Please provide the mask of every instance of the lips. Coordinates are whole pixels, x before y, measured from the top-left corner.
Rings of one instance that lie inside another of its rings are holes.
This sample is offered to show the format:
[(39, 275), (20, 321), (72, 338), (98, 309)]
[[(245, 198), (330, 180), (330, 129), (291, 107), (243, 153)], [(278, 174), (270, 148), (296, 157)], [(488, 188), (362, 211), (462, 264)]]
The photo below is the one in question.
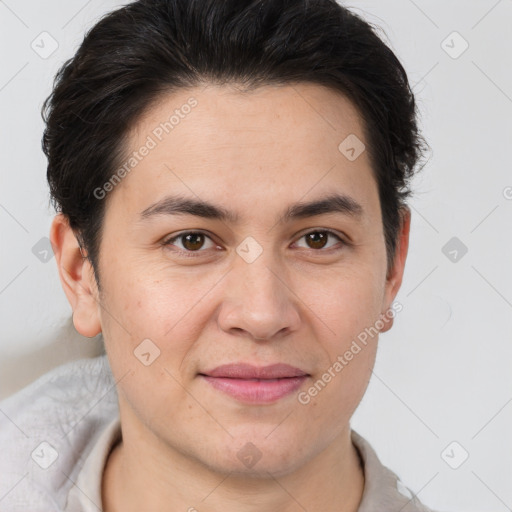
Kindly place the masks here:
[(237, 364), (228, 364), (220, 366), (203, 374), (212, 377), (220, 377), (238, 379), (276, 379), (307, 376), (307, 373), (298, 368), (285, 364), (279, 363), (263, 367), (258, 367), (248, 364), (241, 363)]
[(258, 367), (243, 363), (222, 365), (199, 375), (215, 389), (236, 399), (241, 402), (253, 404), (266, 404), (275, 402), (297, 390), (310, 375), (296, 367), (281, 363), (263, 367)]

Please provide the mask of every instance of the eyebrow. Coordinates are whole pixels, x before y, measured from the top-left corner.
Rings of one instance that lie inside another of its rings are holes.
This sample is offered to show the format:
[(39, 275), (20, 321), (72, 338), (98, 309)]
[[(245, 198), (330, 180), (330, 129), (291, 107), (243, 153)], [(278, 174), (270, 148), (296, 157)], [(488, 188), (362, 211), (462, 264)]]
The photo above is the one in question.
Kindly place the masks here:
[[(175, 195), (165, 197), (147, 208), (140, 213), (139, 220), (143, 221), (161, 215), (175, 215), (184, 214), (236, 224), (240, 221), (238, 214), (223, 207), (204, 201)], [(351, 197), (343, 194), (332, 194), (326, 197), (309, 202), (298, 202), (287, 207), (281, 216), (280, 222), (284, 223), (296, 219), (301, 219), (329, 213), (340, 213), (358, 220), (364, 215), (364, 210), (361, 204)]]

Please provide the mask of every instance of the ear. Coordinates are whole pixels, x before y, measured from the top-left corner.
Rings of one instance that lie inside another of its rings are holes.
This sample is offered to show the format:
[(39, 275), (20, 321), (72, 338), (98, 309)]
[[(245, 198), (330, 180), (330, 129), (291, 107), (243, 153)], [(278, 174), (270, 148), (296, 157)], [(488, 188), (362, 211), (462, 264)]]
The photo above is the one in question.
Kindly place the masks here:
[(57, 214), (53, 220), (50, 231), (50, 239), (57, 264), (60, 278), (63, 289), (73, 310), (73, 322), (77, 331), (84, 336), (93, 337), (101, 332), (99, 295), (92, 266), (87, 258), (83, 256), (75, 234), (69, 224), (67, 217), (62, 214)]
[[(408, 250), (410, 229), (411, 211), (406, 205), (400, 210), (401, 220), (397, 246), (395, 250), (395, 256), (393, 265), (388, 274), (386, 280), (384, 300), (384, 308), (383, 315), (390, 309), (391, 305), (399, 290), (402, 282)], [(380, 331), (382, 333), (390, 330), (393, 324), (394, 317), (389, 318), (387, 314), (385, 325)]]

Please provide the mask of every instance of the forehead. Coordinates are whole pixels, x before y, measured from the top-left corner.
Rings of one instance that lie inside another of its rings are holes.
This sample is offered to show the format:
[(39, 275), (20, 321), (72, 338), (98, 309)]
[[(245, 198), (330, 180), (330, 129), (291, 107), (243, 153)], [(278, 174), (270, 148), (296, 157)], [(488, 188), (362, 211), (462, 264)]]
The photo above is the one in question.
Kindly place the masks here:
[[(183, 137), (199, 135), (209, 137), (203, 143), (221, 143), (233, 138), (253, 144), (264, 143), (281, 144), (286, 141), (293, 143), (293, 139), (302, 146), (307, 139), (313, 143), (318, 139), (338, 145), (340, 137), (353, 133), (363, 139), (363, 123), (355, 106), (346, 96), (330, 88), (310, 83), (267, 85), (248, 91), (242, 91), (235, 85), (208, 85), (180, 90), (162, 96), (155, 101), (134, 126), (128, 138), (134, 143), (149, 132), (159, 141), (171, 133)], [(181, 128), (188, 125), (189, 130)]]
[(233, 86), (206, 86), (180, 90), (161, 97), (139, 120), (129, 134), (125, 162), (135, 152), (141, 153), (144, 146), (148, 147), (115, 191), (115, 195), (123, 197), (128, 209), (137, 208), (139, 212), (170, 192), (197, 198), (216, 198), (217, 202), (229, 202), (236, 211), (267, 202), (317, 198), (330, 192), (337, 187), (340, 193), (359, 197), (361, 203), (370, 202), (376, 191), (367, 151), (363, 151), (357, 159), (351, 161), (343, 151), (343, 142), (357, 140), (366, 145), (362, 121), (357, 110), (349, 100), (339, 93), (316, 84), (296, 84), (283, 86), (265, 86), (249, 92), (241, 92)]

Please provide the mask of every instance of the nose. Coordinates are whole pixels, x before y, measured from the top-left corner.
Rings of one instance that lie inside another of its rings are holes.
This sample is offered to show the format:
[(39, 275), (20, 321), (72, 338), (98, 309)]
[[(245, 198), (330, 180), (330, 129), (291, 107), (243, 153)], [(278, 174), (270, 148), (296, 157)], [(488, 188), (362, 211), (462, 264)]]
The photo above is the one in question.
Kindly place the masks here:
[(241, 258), (236, 261), (227, 276), (224, 286), (224, 295), (218, 318), (219, 327), (226, 332), (233, 334), (244, 335), (254, 340), (270, 340), (290, 334), (298, 329), (300, 324), (300, 300), (292, 288), (289, 277), (286, 271), (277, 267), (271, 256), (264, 251), (254, 262), (248, 263)]

